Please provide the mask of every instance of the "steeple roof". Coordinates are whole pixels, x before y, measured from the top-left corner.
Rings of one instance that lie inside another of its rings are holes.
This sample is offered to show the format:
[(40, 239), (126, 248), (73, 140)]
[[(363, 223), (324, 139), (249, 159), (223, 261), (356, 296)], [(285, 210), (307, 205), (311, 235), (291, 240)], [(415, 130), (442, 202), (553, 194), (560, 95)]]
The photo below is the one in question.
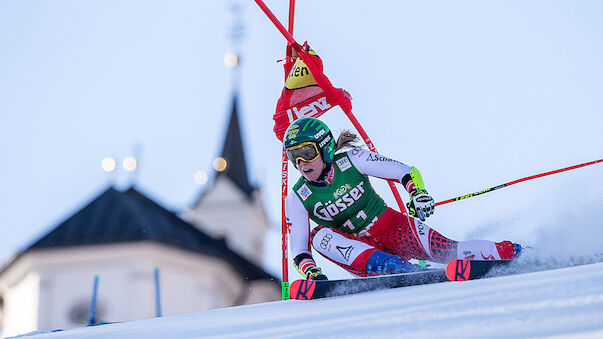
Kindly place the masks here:
[(254, 190), (254, 188), (249, 182), (246, 164), (243, 144), (239, 122), (238, 113), (238, 96), (236, 92), (233, 97), (231, 114), (223, 147), (221, 157), (225, 159), (227, 163), (226, 170), (218, 173), (219, 176), (224, 175), (231, 180), (249, 197)]
[(228, 248), (225, 243), (214, 239), (169, 211), (160, 206), (136, 190), (132, 188), (122, 192), (109, 188), (90, 203), (37, 241), (13, 260), (17, 260), (19, 256), (30, 250), (89, 245), (97, 245), (143, 241), (153, 241), (184, 249), (190, 251), (219, 258), (228, 262), (244, 277), (249, 280), (265, 279), (274, 280), (272, 276)]

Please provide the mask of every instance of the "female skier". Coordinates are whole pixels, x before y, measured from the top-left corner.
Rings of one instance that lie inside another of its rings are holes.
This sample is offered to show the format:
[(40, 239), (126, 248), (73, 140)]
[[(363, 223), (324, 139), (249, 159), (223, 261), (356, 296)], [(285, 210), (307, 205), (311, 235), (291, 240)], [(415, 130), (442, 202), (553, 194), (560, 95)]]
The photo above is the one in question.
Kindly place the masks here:
[[(484, 240), (455, 241), (445, 237), (422, 222), (434, 212), (434, 200), (426, 191), (420, 174), (417, 169), (365, 149), (356, 148), (335, 153), (345, 147), (350, 147), (357, 136), (346, 132), (342, 133), (336, 143), (330, 130), (322, 121), (314, 118), (302, 118), (292, 123), (285, 133), (284, 144), (288, 158), (302, 175), (286, 198), (286, 214), (290, 227), (290, 246), (296, 269), (307, 279), (322, 280), (327, 279), (313, 259), (310, 246), (331, 261), (353, 274), (360, 276), (366, 276), (399, 273), (420, 270), (419, 266), (406, 262), (411, 258), (445, 263), (453, 259), (477, 259), (481, 260), (514, 259), (521, 249), (520, 245), (507, 241), (497, 243)], [(368, 176), (397, 180), (410, 193), (409, 212), (419, 220), (389, 208), (371, 187)], [(318, 224), (310, 233), (308, 217)]]

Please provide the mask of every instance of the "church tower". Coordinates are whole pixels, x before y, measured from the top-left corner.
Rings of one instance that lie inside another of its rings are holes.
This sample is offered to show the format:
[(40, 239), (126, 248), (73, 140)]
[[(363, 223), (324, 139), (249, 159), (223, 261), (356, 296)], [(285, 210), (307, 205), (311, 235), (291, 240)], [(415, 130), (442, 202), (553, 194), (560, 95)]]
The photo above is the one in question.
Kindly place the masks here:
[(226, 242), (227, 246), (249, 260), (261, 266), (262, 262), (265, 233), (268, 227), (268, 222), (258, 189), (249, 182), (242, 137), (239, 124), (238, 109), (238, 96), (235, 91), (232, 100), (232, 108), (221, 155), (217, 160), (217, 171), (213, 185), (205, 190), (190, 209), (184, 211), (182, 217), (187, 221), (217, 239), (222, 239)]
[(226, 132), (221, 155), (214, 163), (217, 172), (212, 186), (204, 190), (192, 207), (182, 212), (182, 218), (216, 239), (224, 240), (228, 247), (254, 263), (262, 267), (264, 241), (265, 233), (268, 227), (268, 222), (258, 189), (249, 182), (247, 167), (239, 121), (238, 91), (240, 80), (240, 66), (238, 50), (244, 35), (244, 29), (243, 6), (236, 2), (231, 5), (232, 20), (231, 35), (234, 52), (226, 54), (224, 59), (225, 65), (231, 69), (233, 90), (230, 117)]

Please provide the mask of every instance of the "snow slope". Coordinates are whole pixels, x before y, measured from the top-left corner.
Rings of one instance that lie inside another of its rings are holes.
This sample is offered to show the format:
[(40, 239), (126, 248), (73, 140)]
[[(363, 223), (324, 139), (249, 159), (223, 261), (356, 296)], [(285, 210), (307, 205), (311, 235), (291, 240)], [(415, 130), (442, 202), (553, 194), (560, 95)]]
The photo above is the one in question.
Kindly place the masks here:
[(231, 338), (363, 337), (406, 337), (410, 338), (437, 337), (445, 334), (447, 338), (496, 338), (546, 336), (555, 336), (577, 338), (603, 338), (603, 262), (579, 266), (464, 282), (452, 282), (395, 289), (313, 301), (290, 300), (221, 309), (197, 313), (106, 325), (34, 335), (35, 338), (196, 338), (202, 337)]

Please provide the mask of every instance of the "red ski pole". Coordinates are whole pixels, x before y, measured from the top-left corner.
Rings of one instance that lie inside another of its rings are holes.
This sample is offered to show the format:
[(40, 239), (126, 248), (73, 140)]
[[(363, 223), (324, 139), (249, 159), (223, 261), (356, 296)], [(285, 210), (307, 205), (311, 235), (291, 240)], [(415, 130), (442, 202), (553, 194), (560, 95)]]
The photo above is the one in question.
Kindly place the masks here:
[[(286, 154), (286, 150), (283, 145), (281, 167), (282, 171), (282, 199), (281, 204), (282, 232), (282, 281), (281, 286), (282, 300), (286, 300), (289, 299), (288, 258), (288, 237), (289, 226), (286, 219), (285, 206), (285, 201), (287, 196), (288, 182), (288, 159)], [(293, 33), (295, 0), (290, 0), (289, 7), (288, 29), (287, 33), (291, 36)], [(291, 43), (288, 43), (286, 49), (286, 62), (292, 62), (292, 50)], [(258, 3), (267, 15), (270, 12), (264, 4)], [(272, 17), (276, 20), (273, 14)]]
[[(286, 30), (285, 28), (276, 17), (265, 4), (262, 0), (255, 0), (255, 1), (269, 19), (281, 33), (285, 38), (291, 46), (297, 46), (301, 47), (294, 39), (291, 33)], [(290, 10), (290, 14), (294, 12)], [(290, 27), (292, 29), (292, 23)]]
[[(298, 53), (310, 70), (319, 87), (326, 91), (332, 97), (336, 99), (339, 105), (358, 131), (371, 151), (378, 152), (372, 142), (360, 124), (351, 111), (351, 103), (346, 99), (341, 91), (334, 88), (328, 79), (316, 64), (312, 61), (307, 52), (303, 50), (302, 46), (297, 43), (291, 35), (263, 2), (262, 0), (255, 0), (255, 1), (293, 48)], [(397, 189), (393, 181), (388, 180), (389, 185), (402, 213), (408, 216), (403, 202)]]
[(436, 206), (446, 204), (452, 202), (469, 198), (503, 188), (510, 186), (514, 184), (550, 175), (583, 167), (603, 162), (603, 159), (593, 161), (584, 163), (560, 169), (539, 174), (530, 176), (512, 181), (496, 186), (480, 191), (461, 196), (454, 198), (435, 203)]

